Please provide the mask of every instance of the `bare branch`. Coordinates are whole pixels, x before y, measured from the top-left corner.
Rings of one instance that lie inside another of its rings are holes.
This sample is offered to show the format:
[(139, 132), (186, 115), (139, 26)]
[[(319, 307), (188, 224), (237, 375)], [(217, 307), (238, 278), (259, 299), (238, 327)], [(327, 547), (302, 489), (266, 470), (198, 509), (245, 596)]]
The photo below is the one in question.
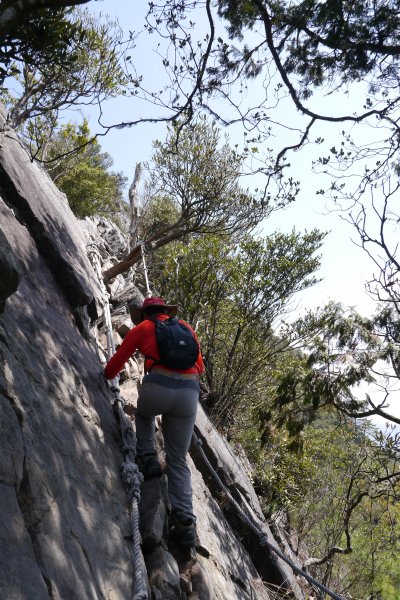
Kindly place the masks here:
[(374, 405), (370, 398), (368, 396), (368, 402), (373, 409), (363, 411), (351, 410), (347, 409), (346, 406), (339, 402), (335, 402), (335, 405), (338, 411), (352, 418), (364, 418), (373, 416), (377, 416), (381, 417), (390, 422), (392, 422), (400, 425), (400, 418), (390, 414), (385, 411)]
[[(106, 283), (118, 275), (127, 271), (134, 265), (141, 260), (142, 244), (140, 244), (134, 247), (125, 258), (114, 266), (103, 272), (103, 278)], [(184, 230), (179, 230), (171, 228), (168, 235), (153, 236), (157, 238), (150, 242), (146, 241), (143, 245), (147, 251), (154, 251), (166, 245), (175, 240), (179, 239), (188, 232)]]

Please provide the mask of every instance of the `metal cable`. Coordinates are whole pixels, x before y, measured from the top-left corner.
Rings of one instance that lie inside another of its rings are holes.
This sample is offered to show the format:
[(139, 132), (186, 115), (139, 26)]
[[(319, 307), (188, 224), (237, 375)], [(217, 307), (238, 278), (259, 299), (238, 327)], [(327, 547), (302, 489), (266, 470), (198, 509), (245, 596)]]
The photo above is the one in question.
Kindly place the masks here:
[[(135, 590), (133, 600), (148, 600), (147, 584), (147, 580), (144, 576), (145, 567), (144, 567), (139, 534), (133, 538), (133, 554), (135, 578)], [(133, 499), (131, 506), (131, 517), (132, 531), (139, 531), (139, 516), (138, 499)]]
[(328, 595), (334, 600), (345, 600), (343, 597), (332, 591), (323, 584), (315, 579), (296, 565), (292, 560), (287, 557), (275, 546), (268, 541), (267, 536), (251, 518), (246, 515), (240, 506), (232, 496), (230, 492), (216, 472), (207, 457), (202, 447), (202, 442), (193, 432), (193, 440), (200, 452), (204, 461), (209, 469), (212, 475), (217, 482), (221, 489), (235, 508), (241, 518), (251, 529), (257, 536), (259, 540), (259, 545), (267, 547), (291, 567), (294, 573), (301, 576), (311, 584)]

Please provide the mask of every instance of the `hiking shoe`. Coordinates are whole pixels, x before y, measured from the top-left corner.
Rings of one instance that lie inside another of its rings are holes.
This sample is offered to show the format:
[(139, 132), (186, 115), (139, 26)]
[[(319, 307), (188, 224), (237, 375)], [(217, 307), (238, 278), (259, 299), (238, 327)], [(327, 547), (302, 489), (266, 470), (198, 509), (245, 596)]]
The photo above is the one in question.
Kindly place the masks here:
[(151, 456), (138, 457), (138, 464), (141, 471), (143, 475), (145, 481), (149, 480), (156, 477), (161, 477), (162, 473), (161, 466), (157, 456), (155, 455), (149, 455)]
[(171, 525), (172, 523), (171, 532), (172, 536), (178, 543), (182, 548), (187, 549), (194, 548), (196, 544), (196, 531), (194, 522), (190, 519), (188, 519), (181, 521), (174, 515), (171, 515)]

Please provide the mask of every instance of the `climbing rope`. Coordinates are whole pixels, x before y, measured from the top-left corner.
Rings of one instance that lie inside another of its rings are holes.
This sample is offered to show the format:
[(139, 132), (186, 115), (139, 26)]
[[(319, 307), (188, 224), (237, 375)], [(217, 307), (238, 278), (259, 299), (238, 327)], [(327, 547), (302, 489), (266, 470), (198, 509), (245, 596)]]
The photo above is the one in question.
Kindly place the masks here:
[[(124, 460), (120, 468), (121, 477), (130, 503), (130, 515), (133, 546), (134, 590), (133, 600), (148, 600), (147, 577), (140, 544), (139, 515), (140, 489), (143, 476), (139, 471), (135, 461), (136, 455), (136, 440), (131, 421), (127, 417), (123, 409), (125, 403), (120, 394), (118, 375), (110, 384), (110, 390), (113, 396), (113, 406), (116, 411), (121, 433)], [(102, 277), (100, 260), (95, 246), (88, 249), (94, 267), (97, 274), (103, 295), (103, 303), (107, 340), (107, 352), (108, 360), (115, 352), (115, 345), (113, 336), (111, 316), (108, 294)]]
[(121, 476), (126, 492), (131, 504), (131, 527), (133, 535), (133, 555), (135, 579), (135, 587), (134, 600), (148, 600), (146, 577), (140, 542), (139, 517), (140, 488), (143, 480), (143, 476), (140, 472), (135, 462), (136, 448), (135, 437), (132, 428), (132, 424), (124, 412), (122, 402), (117, 401), (116, 405), (123, 443), (124, 461), (120, 468)]
[(209, 470), (221, 489), (234, 507), (242, 520), (246, 523), (257, 536), (261, 546), (265, 546), (290, 566), (294, 573), (301, 576), (314, 586), (329, 596), (334, 600), (345, 600), (343, 597), (330, 590), (330, 589), (297, 566), (292, 560), (287, 557), (275, 546), (269, 542), (267, 536), (251, 518), (245, 514), (241, 507), (232, 496), (230, 492), (216, 472), (206, 455), (202, 447), (202, 442), (193, 432), (193, 440)]

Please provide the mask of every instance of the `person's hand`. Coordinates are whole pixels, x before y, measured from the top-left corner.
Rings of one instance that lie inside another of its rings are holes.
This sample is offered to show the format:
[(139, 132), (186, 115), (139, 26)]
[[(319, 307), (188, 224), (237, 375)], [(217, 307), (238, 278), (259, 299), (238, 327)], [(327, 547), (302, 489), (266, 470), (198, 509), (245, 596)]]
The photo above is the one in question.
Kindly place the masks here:
[(105, 370), (103, 365), (102, 365), (99, 372), (100, 376), (103, 381), (105, 386), (106, 386), (107, 390), (108, 390), (110, 386), (110, 382), (105, 376), (104, 372)]

